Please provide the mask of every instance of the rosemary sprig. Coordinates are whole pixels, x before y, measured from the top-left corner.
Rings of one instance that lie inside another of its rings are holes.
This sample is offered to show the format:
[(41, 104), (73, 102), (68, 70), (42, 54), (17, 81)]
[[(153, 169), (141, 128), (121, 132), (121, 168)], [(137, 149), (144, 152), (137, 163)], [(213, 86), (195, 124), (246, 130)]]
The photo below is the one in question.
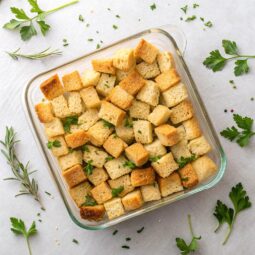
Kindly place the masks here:
[(33, 60), (37, 60), (48, 57), (52, 56), (61, 55), (62, 53), (63, 52), (57, 49), (52, 50), (49, 48), (46, 49), (37, 53), (32, 54), (28, 54), (20, 53), (20, 48), (18, 48), (18, 49), (12, 52), (8, 52), (8, 50), (6, 53), (15, 60), (18, 60), (19, 57), (24, 58), (30, 59)]
[(4, 148), (5, 149), (1, 149), (1, 153), (6, 157), (7, 162), (11, 168), (12, 172), (14, 176), (12, 177), (6, 178), (3, 180), (12, 180), (17, 181), (21, 184), (21, 188), (18, 194), (15, 195), (15, 197), (23, 195), (32, 195), (36, 201), (38, 201), (43, 209), (44, 209), (42, 203), (41, 203), (38, 191), (38, 185), (35, 179), (34, 178), (30, 179), (30, 175), (36, 171), (28, 172), (29, 162), (27, 162), (24, 166), (24, 164), (20, 162), (16, 154), (15, 147), (16, 144), (19, 143), (19, 140), (16, 140), (16, 134), (14, 131), (13, 127), (6, 127), (5, 139), (4, 141), (0, 140), (0, 142)]

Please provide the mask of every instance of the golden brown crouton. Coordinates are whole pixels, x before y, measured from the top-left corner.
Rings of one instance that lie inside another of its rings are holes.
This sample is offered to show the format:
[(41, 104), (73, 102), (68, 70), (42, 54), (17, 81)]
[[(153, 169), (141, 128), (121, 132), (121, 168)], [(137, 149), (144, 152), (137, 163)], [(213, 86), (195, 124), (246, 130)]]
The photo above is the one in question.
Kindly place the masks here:
[(102, 168), (94, 168), (92, 172), (92, 174), (88, 175), (88, 178), (91, 183), (96, 186), (100, 184), (108, 179), (108, 175), (106, 171)]
[(58, 118), (54, 118), (52, 121), (44, 124), (45, 128), (46, 135), (49, 137), (53, 137), (57, 136), (62, 135), (65, 133), (62, 122)]
[(79, 90), (83, 87), (82, 84), (81, 78), (79, 73), (77, 72), (79, 71), (74, 71), (74, 72), (67, 74), (62, 77), (62, 79), (64, 86), (65, 91), (74, 91)]
[(193, 108), (191, 103), (187, 99), (171, 109), (172, 110), (172, 114), (171, 114), (170, 118), (173, 124), (177, 124), (186, 120), (190, 119), (193, 115)]
[(129, 113), (131, 118), (134, 118), (147, 120), (150, 113), (150, 105), (143, 102), (137, 100), (133, 100), (131, 107), (129, 109)]
[(174, 60), (172, 54), (166, 51), (162, 52), (159, 52), (157, 56), (157, 60), (160, 70), (162, 73), (167, 71), (174, 67)]
[(80, 151), (75, 150), (66, 155), (59, 157), (59, 164), (62, 170), (64, 171), (69, 168), (77, 164), (82, 164), (82, 152)]
[(81, 218), (91, 221), (98, 221), (102, 220), (105, 214), (105, 209), (103, 205), (96, 205), (94, 206), (82, 206), (80, 209), (80, 214)]
[(83, 108), (81, 96), (79, 92), (69, 92), (68, 95), (67, 99), (68, 105), (71, 115), (79, 115), (83, 112)]
[(183, 122), (183, 126), (185, 130), (185, 135), (187, 140), (191, 140), (200, 136), (201, 136), (201, 132), (198, 121), (197, 120), (194, 116), (193, 118), (192, 118), (188, 120)]
[(87, 145), (83, 146), (83, 148), (84, 153), (83, 154), (83, 159), (86, 163), (90, 162), (91, 165), (96, 167), (98, 168), (102, 168), (106, 161), (106, 159), (108, 156), (108, 155), (105, 151), (100, 148), (90, 145)]
[(92, 108), (88, 109), (83, 113), (83, 114), (79, 116), (78, 120), (78, 124), (80, 128), (86, 131), (92, 126), (99, 120), (98, 111), (98, 109)]
[(52, 106), (51, 103), (37, 103), (39, 104), (35, 105), (35, 110), (40, 121), (40, 122), (45, 123), (53, 121), (54, 117), (52, 110)]
[(81, 96), (86, 107), (87, 108), (94, 108), (99, 107), (101, 102), (97, 93), (96, 89), (93, 87), (89, 87), (82, 89), (80, 92)]
[(161, 199), (161, 196), (157, 182), (153, 182), (155, 183), (149, 185), (141, 186), (141, 191), (143, 199), (146, 202), (153, 201)]
[(113, 58), (113, 66), (121, 70), (126, 71), (130, 70), (135, 64), (135, 60), (134, 56), (133, 49), (129, 49), (127, 48), (125, 49), (119, 49), (115, 54)]
[(61, 95), (55, 98), (51, 101), (53, 109), (54, 114), (56, 117), (63, 118), (67, 117), (71, 115), (71, 113), (68, 106), (68, 103), (64, 95)]
[(65, 135), (65, 139), (68, 146), (73, 149), (79, 147), (83, 145), (89, 141), (89, 136), (86, 131), (82, 130), (80, 130), (73, 133)]
[(104, 202), (104, 206), (106, 210), (107, 215), (110, 220), (118, 217), (124, 214), (125, 212), (120, 198), (113, 198), (113, 199), (105, 203)]
[(188, 147), (191, 152), (192, 153), (198, 156), (204, 155), (204, 154), (208, 153), (211, 149), (211, 147), (207, 140), (206, 140), (204, 136), (200, 136), (200, 137), (194, 139), (189, 142)]
[(188, 148), (188, 142), (186, 138), (185, 138), (181, 140), (176, 144), (172, 146), (171, 147), (171, 151), (175, 159), (180, 159), (182, 157), (186, 158), (191, 157), (191, 153), (189, 149)]
[(120, 187), (123, 187), (123, 191), (118, 195), (121, 197), (125, 196), (128, 193), (134, 190), (135, 188), (132, 186), (131, 181), (129, 174), (126, 174), (114, 180), (108, 180), (108, 182), (110, 186), (112, 189), (116, 189)]
[(163, 146), (159, 140), (160, 139), (157, 139), (152, 142), (153, 143), (147, 144), (145, 145), (145, 149), (149, 152), (149, 156), (152, 157), (162, 156), (166, 154), (167, 152), (166, 148)]
[(153, 125), (157, 126), (163, 124), (167, 122), (171, 114), (171, 110), (167, 107), (163, 105), (157, 105), (154, 109), (150, 115), (149, 113), (148, 119)]
[(145, 63), (147, 62), (142, 62), (136, 66), (136, 69), (144, 79), (151, 79), (159, 75), (160, 73), (160, 71), (156, 62), (156, 61), (151, 64)]
[(128, 159), (134, 163), (135, 163), (136, 166), (141, 166), (147, 162), (149, 157), (149, 154), (145, 149), (141, 143), (135, 143), (125, 149), (126, 157), (127, 155)]
[(186, 166), (182, 168), (178, 171), (180, 175), (183, 187), (188, 188), (190, 188), (198, 184), (198, 177), (196, 172), (193, 168), (191, 164), (187, 164)]
[(113, 65), (113, 60), (111, 59), (96, 59), (92, 60), (92, 65), (94, 70), (100, 72), (110, 74), (115, 74), (116, 70), (114, 66)]
[(93, 197), (97, 202), (98, 204), (102, 204), (108, 200), (110, 200), (112, 197), (112, 191), (108, 184), (106, 182), (102, 182), (102, 183), (95, 187), (91, 190), (91, 193)]
[(125, 118), (120, 125), (115, 128), (116, 132), (116, 133), (118, 136), (119, 137), (128, 144), (132, 143), (132, 142), (134, 139), (134, 134), (132, 120), (129, 118)]
[(143, 144), (148, 144), (152, 142), (153, 140), (153, 130), (152, 125), (149, 121), (143, 120), (138, 120), (133, 122), (133, 128), (135, 136), (136, 141)]
[(80, 207), (84, 202), (85, 204), (86, 197), (89, 193), (92, 188), (89, 182), (85, 181), (74, 187), (69, 190), (70, 192), (70, 194), (78, 207)]
[(100, 73), (93, 70), (90, 70), (88, 69), (86, 70), (82, 73), (81, 78), (83, 86), (84, 87), (94, 86), (97, 85), (98, 82), (100, 77)]
[(133, 191), (122, 198), (122, 203), (126, 211), (129, 211), (134, 210), (140, 208), (143, 204), (144, 203), (141, 192), (138, 188), (138, 190)]
[[(68, 154), (69, 151), (66, 143), (63, 137), (64, 136), (56, 136), (51, 138), (50, 137), (49, 142), (52, 143), (52, 149), (51, 147), (52, 154), (56, 157), (58, 157)], [(54, 146), (54, 142), (56, 144), (57, 141), (57, 146)]]
[(151, 167), (147, 167), (149, 168), (140, 169), (136, 169), (131, 172), (131, 180), (132, 186), (137, 187), (154, 183), (155, 181), (155, 172), (153, 168)]
[(116, 79), (116, 76), (112, 75), (106, 74), (103, 73), (100, 78), (98, 84), (96, 85), (96, 89), (99, 95), (103, 96), (104, 97), (108, 96), (111, 91), (114, 87)]
[(164, 124), (160, 126), (159, 125), (156, 129), (155, 127), (155, 132), (160, 141), (162, 145), (168, 146), (172, 146), (177, 143), (179, 142), (179, 136), (176, 128), (168, 124)]
[(180, 77), (175, 68), (170, 69), (170, 70), (160, 74), (160, 75), (155, 78), (155, 80), (158, 86), (162, 92), (165, 91), (176, 84), (180, 82)]

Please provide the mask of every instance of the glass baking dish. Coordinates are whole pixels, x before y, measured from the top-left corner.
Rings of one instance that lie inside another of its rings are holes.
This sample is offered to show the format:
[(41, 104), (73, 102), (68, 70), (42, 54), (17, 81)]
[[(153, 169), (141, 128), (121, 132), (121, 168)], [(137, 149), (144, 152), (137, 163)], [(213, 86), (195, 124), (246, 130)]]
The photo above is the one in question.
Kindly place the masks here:
[[(226, 158), (216, 133), (194, 82), (183, 58), (183, 54), (186, 44), (185, 38), (179, 29), (174, 26), (168, 25), (162, 27), (149, 29), (126, 38), (67, 63), (42, 73), (32, 79), (25, 88), (23, 96), (23, 104), (28, 121), (35, 139), (42, 154), (46, 162), (68, 211), (70, 216), (74, 222), (82, 228), (92, 230), (103, 229), (139, 215), (172, 203), (178, 200), (186, 198), (191, 195), (210, 188), (217, 184), (223, 176), (226, 166)], [(47, 141), (44, 131), (43, 125), (39, 122), (34, 109), (34, 105), (42, 100), (43, 96), (39, 88), (40, 83), (56, 73), (61, 76), (74, 70), (82, 71), (86, 68), (91, 68), (91, 60), (95, 58), (102, 58), (111, 56), (118, 48), (134, 47), (142, 37), (143, 38), (153, 44), (161, 50), (170, 51), (173, 55), (176, 64), (176, 68), (187, 87), (189, 96), (195, 110), (195, 114), (203, 131), (204, 135), (211, 145), (212, 150), (209, 154), (216, 164), (218, 169), (215, 175), (205, 183), (200, 184), (189, 190), (184, 190), (183, 192), (177, 193), (157, 201), (147, 203), (141, 208), (135, 211), (132, 211), (118, 218), (111, 220), (105, 219), (99, 222), (92, 222), (85, 220), (80, 217), (79, 210), (69, 194), (67, 186), (61, 174), (61, 170), (56, 159), (48, 149), (46, 145)]]

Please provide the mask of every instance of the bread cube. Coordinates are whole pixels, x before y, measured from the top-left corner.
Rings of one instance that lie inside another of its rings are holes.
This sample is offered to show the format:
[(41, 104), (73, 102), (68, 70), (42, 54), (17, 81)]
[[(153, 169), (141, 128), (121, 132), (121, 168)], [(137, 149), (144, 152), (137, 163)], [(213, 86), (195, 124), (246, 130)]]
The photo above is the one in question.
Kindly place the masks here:
[(104, 149), (111, 155), (116, 158), (118, 158), (128, 145), (121, 139), (115, 134), (110, 135), (103, 145)]
[(134, 163), (135, 163), (136, 166), (141, 166), (147, 162), (149, 158), (149, 154), (145, 149), (141, 143), (134, 143), (125, 149), (125, 153), (128, 159)]
[(135, 188), (132, 186), (130, 177), (127, 173), (126, 175), (120, 177), (114, 180), (108, 180), (108, 182), (111, 188), (114, 189), (121, 187), (123, 187), (123, 191), (118, 195), (121, 197), (125, 196), (128, 193), (134, 190)]
[(139, 121), (134, 121), (133, 124), (134, 133), (136, 141), (144, 144), (148, 144), (152, 142), (153, 141), (152, 130), (152, 126), (150, 122), (145, 120), (137, 120)]
[(155, 183), (149, 185), (141, 186), (141, 191), (144, 202), (154, 201), (156, 200), (160, 200), (161, 198), (161, 196), (157, 182), (153, 182)]
[(62, 122), (58, 118), (54, 118), (53, 121), (49, 122), (44, 124), (46, 135), (49, 137), (53, 137), (57, 136), (62, 135), (65, 133)]
[(165, 72), (169, 71), (172, 68), (174, 68), (174, 60), (172, 54), (166, 51), (162, 52), (159, 52), (157, 56), (157, 60), (160, 70), (162, 73)]
[(64, 92), (64, 90), (61, 83), (58, 75), (56, 74), (45, 81), (40, 85), (40, 89), (44, 95), (48, 100), (51, 100), (63, 94)]
[(115, 86), (111, 91), (108, 97), (108, 98), (111, 102), (112, 103), (122, 109), (125, 110), (131, 106), (133, 99), (134, 99), (132, 95), (129, 94), (123, 89), (119, 86)]
[(106, 161), (106, 159), (108, 155), (106, 152), (98, 148), (91, 145), (86, 145), (83, 155), (83, 160), (88, 163), (89, 161), (91, 165), (94, 166), (98, 168), (102, 168)]
[(124, 196), (121, 201), (126, 211), (129, 211), (137, 209), (141, 207), (144, 203), (141, 192), (138, 188), (138, 190), (133, 191)]
[(183, 122), (183, 126), (185, 130), (186, 139), (189, 140), (191, 140), (200, 136), (201, 136), (202, 133), (201, 132), (198, 121), (197, 120), (195, 117), (192, 118)]
[(127, 48), (125, 49), (120, 49), (114, 54), (113, 61), (113, 66), (121, 70), (126, 71), (130, 70), (135, 64), (135, 59), (133, 51), (133, 49), (129, 49)]
[(204, 136), (200, 136), (200, 137), (194, 139), (189, 142), (188, 147), (192, 154), (199, 156), (203, 155), (207, 153), (211, 150), (211, 147), (207, 140), (206, 140)]
[(82, 152), (80, 151), (75, 150), (66, 155), (59, 157), (59, 164), (62, 170), (64, 171), (69, 168), (73, 167), (75, 165), (80, 164), (81, 166), (82, 162)]
[(106, 97), (107, 96), (108, 96), (110, 92), (114, 87), (116, 79), (116, 76), (107, 74), (102, 74), (96, 87), (97, 92), (102, 96)]
[(167, 146), (172, 146), (177, 143), (179, 142), (179, 136), (175, 127), (171, 126), (168, 124), (164, 124), (160, 126), (159, 126), (154, 130), (156, 134), (162, 145)]
[(158, 126), (167, 122), (171, 114), (171, 110), (165, 106), (161, 105), (157, 105), (152, 112), (148, 117), (148, 119), (153, 125)]
[(102, 183), (103, 182), (107, 181), (108, 177), (108, 175), (106, 171), (102, 168), (94, 168), (92, 172), (92, 174), (88, 175), (88, 178), (91, 183), (95, 186), (96, 186)]
[(100, 77), (100, 73), (95, 71), (96, 70), (90, 70), (89, 69), (85, 70), (81, 75), (81, 78), (83, 87), (85, 87), (96, 86), (98, 82)]
[(81, 97), (79, 92), (70, 92), (67, 99), (69, 110), (72, 116), (73, 115), (78, 115), (82, 113), (83, 111), (83, 107)]
[(135, 68), (134, 70), (130, 71), (126, 78), (125, 78), (119, 83), (120, 87), (127, 91), (130, 95), (136, 95), (139, 91), (145, 84), (146, 82), (143, 78), (137, 71)]
[(115, 128), (117, 136), (122, 139), (122, 140), (128, 144), (129, 144), (134, 140), (134, 136), (133, 125), (132, 121), (126, 118), (127, 119), (124, 119), (120, 125)]
[(39, 119), (41, 123), (47, 123), (53, 121), (54, 117), (52, 109), (52, 107), (51, 103), (37, 103), (39, 104), (35, 105), (35, 110)]
[(185, 85), (182, 83), (178, 83), (178, 84), (172, 87), (171, 87), (167, 90), (162, 93), (162, 95), (164, 99), (167, 106), (168, 107), (172, 107), (178, 104), (188, 98), (188, 94)]
[(216, 173), (217, 167), (215, 163), (207, 156), (202, 156), (191, 163), (191, 164), (193, 168), (196, 172), (198, 177), (199, 183), (203, 182), (207, 180), (211, 177)]
[(56, 117), (63, 118), (67, 117), (71, 115), (66, 98), (62, 95), (59, 95), (61, 96), (55, 98), (51, 101), (53, 109), (54, 114)]
[(80, 214), (81, 218), (91, 221), (98, 221), (102, 220), (105, 214), (105, 209), (103, 205), (96, 205), (94, 206), (82, 206), (80, 209)]
[(198, 177), (196, 171), (194, 169), (191, 164), (188, 164), (182, 168), (178, 171), (180, 175), (183, 187), (186, 188), (190, 188), (198, 184)]
[(146, 62), (150, 64), (154, 62), (156, 58), (159, 51), (156, 47), (145, 40), (143, 39), (141, 39), (141, 40), (134, 50), (134, 54), (136, 58), (140, 58), (144, 60)]
[(140, 169), (136, 169), (131, 172), (131, 180), (132, 186), (137, 187), (145, 185), (152, 184), (155, 182), (155, 172), (153, 168), (151, 167), (147, 167), (149, 168)]
[(158, 160), (156, 162), (152, 162), (151, 164), (160, 177), (164, 178), (168, 176), (173, 172), (179, 168), (179, 166), (175, 161), (173, 157), (172, 153), (167, 153)]
[(129, 72), (133, 69), (132, 67), (130, 71), (124, 71), (117, 69), (116, 72), (116, 78), (117, 82), (120, 82), (121, 81), (128, 76)]
[(129, 113), (131, 118), (134, 118), (147, 120), (150, 113), (150, 105), (147, 104), (143, 102), (137, 100), (133, 100), (131, 107), (129, 109)]
[(147, 151), (148, 151), (149, 155), (149, 157), (151, 157), (162, 156), (166, 154), (167, 152), (166, 148), (164, 147), (158, 139), (157, 139), (150, 144), (147, 144), (144, 146)]
[(111, 179), (115, 180), (116, 179), (131, 172), (132, 169), (128, 167), (125, 166), (125, 164), (127, 160), (125, 157), (121, 156), (119, 158), (111, 160), (105, 163), (104, 167), (105, 167)]
[(179, 75), (176, 70), (176, 69), (173, 68), (165, 72), (160, 74), (160, 75), (155, 78), (155, 80), (157, 84), (160, 89), (161, 92), (166, 91), (166, 90), (180, 82), (181, 79)]
[(77, 72), (79, 71), (74, 71), (74, 72), (67, 74), (62, 77), (62, 79), (64, 86), (65, 91), (74, 91), (82, 89), (82, 81), (79, 73)]
[(106, 182), (102, 182), (102, 183), (95, 187), (91, 190), (91, 194), (98, 204), (102, 204), (108, 200), (110, 200), (112, 197), (112, 191), (108, 184)]
[(101, 106), (99, 113), (99, 117), (116, 126), (120, 125), (123, 120), (124, 119), (126, 114), (125, 112), (114, 105), (106, 101), (102, 101)]
[(89, 108), (91, 109), (87, 109), (80, 117), (79, 115), (78, 122), (79, 128), (86, 131), (91, 127), (99, 120), (98, 111), (98, 110), (94, 108)]
[(96, 89), (93, 87), (89, 87), (82, 89), (80, 92), (81, 96), (86, 107), (87, 108), (94, 108), (99, 107), (101, 102), (97, 93)]
[(140, 91), (137, 96), (137, 99), (148, 104), (152, 106), (156, 106), (158, 105), (160, 92), (158, 87), (157, 86), (155, 82), (148, 80), (147, 79), (146, 83)]
[(65, 139), (68, 146), (69, 147), (73, 149), (79, 147), (83, 145), (89, 141), (89, 136), (86, 131), (82, 130), (80, 130), (73, 133), (65, 135)]
[(72, 134), (78, 131), (84, 131), (81, 127), (80, 125), (79, 125), (74, 124), (70, 125), (70, 131), (66, 133)]
[(82, 206), (85, 202), (86, 197), (89, 193), (92, 188), (89, 182), (83, 182), (78, 185), (70, 189), (70, 194), (73, 199), (78, 207)]
[(180, 159), (182, 157), (186, 158), (191, 157), (191, 153), (189, 149), (188, 148), (188, 141), (185, 139), (180, 140), (177, 144), (176, 144), (171, 147), (171, 151), (175, 159)]
[(114, 66), (113, 65), (113, 60), (111, 59), (96, 59), (92, 60), (92, 65), (94, 70), (100, 72), (110, 74), (115, 74), (116, 70)]
[(68, 169), (62, 173), (65, 180), (70, 188), (71, 188), (81, 183), (82, 182), (84, 182), (87, 178), (85, 174), (81, 165), (79, 164), (78, 164)]
[(165, 197), (177, 192), (183, 191), (183, 188), (180, 177), (178, 174), (179, 173), (172, 173), (172, 174), (165, 178), (159, 178), (159, 180), (158, 181), (160, 190), (162, 197)]
[(183, 125), (181, 125), (177, 127), (177, 132), (179, 137), (179, 141), (180, 141), (184, 139), (188, 140), (186, 138), (186, 133)]
[(171, 109), (172, 110), (172, 114), (171, 114), (170, 118), (173, 124), (177, 124), (184, 121), (189, 119), (192, 118), (193, 114), (193, 109), (192, 105), (189, 101), (185, 100), (176, 106)]
[(160, 70), (159, 69), (156, 61), (150, 64), (146, 63), (147, 62), (142, 62), (136, 66), (136, 68), (137, 70), (144, 79), (151, 79), (159, 75), (160, 74)]
[(50, 138), (49, 141), (51, 142), (58, 141), (60, 145), (59, 147), (52, 146), (51, 150), (52, 154), (56, 157), (62, 156), (68, 154), (69, 151), (66, 143), (63, 137), (64, 136), (55, 136), (57, 137)]
[(105, 203), (104, 204), (105, 209), (108, 217), (110, 220), (113, 219), (114, 219), (124, 214), (125, 212), (120, 198), (113, 198), (113, 199)]

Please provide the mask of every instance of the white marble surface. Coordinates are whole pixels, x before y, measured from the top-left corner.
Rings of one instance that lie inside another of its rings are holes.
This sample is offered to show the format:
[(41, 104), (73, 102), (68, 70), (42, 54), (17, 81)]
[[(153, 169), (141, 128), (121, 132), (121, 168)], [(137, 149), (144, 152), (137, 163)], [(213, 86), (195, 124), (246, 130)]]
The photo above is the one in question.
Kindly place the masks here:
[[(175, 244), (175, 236), (181, 236), (189, 239), (189, 235), (186, 217), (189, 212), (192, 216), (195, 233), (202, 235), (200, 254), (212, 255), (219, 254), (254, 254), (255, 244), (252, 240), (255, 238), (254, 208), (243, 212), (238, 219), (232, 236), (226, 246), (221, 246), (224, 230), (217, 235), (212, 232), (217, 222), (213, 216), (213, 210), (217, 199), (221, 199), (229, 204), (228, 193), (232, 186), (241, 180), (251, 197), (251, 201), (255, 203), (255, 159), (254, 154), (255, 140), (245, 149), (220, 138), (228, 158), (228, 166), (223, 180), (214, 188), (179, 202), (125, 222), (115, 227), (101, 231), (86, 231), (75, 225), (70, 218), (47, 170), (45, 162), (41, 158), (26, 122), (21, 103), (22, 90), (26, 84), (35, 74), (77, 57), (95, 49), (97, 42), (101, 40), (106, 44), (149, 27), (154, 27), (168, 23), (178, 25), (185, 32), (188, 42), (185, 58), (218, 133), (232, 122), (232, 115), (224, 113), (224, 109), (233, 109), (240, 114), (255, 117), (255, 102), (249, 99), (255, 95), (254, 75), (255, 71), (254, 61), (250, 62), (251, 70), (249, 74), (239, 78), (233, 77), (233, 63), (227, 66), (223, 72), (213, 73), (202, 66), (202, 61), (210, 51), (219, 47), (222, 39), (236, 40), (243, 52), (255, 53), (255, 39), (254, 35), (255, 23), (255, 0), (239, 1), (235, 0), (227, 1), (197, 1), (201, 6), (195, 10), (190, 9), (189, 15), (195, 14), (213, 22), (213, 28), (204, 31), (200, 20), (188, 23), (179, 20), (183, 14), (179, 8), (187, 3), (191, 5), (193, 1), (155, 0), (158, 9), (151, 11), (149, 6), (155, 1), (116, 0), (106, 1), (93, 0), (95, 1), (80, 1), (80, 3), (52, 15), (46, 20), (53, 26), (50, 32), (45, 38), (40, 35), (27, 42), (22, 42), (17, 33), (0, 29), (0, 135), (2, 139), (6, 125), (13, 126), (18, 133), (18, 138), (22, 141), (18, 148), (22, 160), (31, 160), (31, 166), (39, 171), (34, 175), (39, 181), (43, 202), (47, 210), (41, 213), (42, 224), (37, 221), (38, 235), (31, 239), (33, 254), (53, 255), (88, 254), (118, 255), (123, 254), (179, 254)], [(15, 193), (19, 188), (17, 184), (1, 180), (10, 175), (10, 171), (1, 155), (0, 160), (0, 255), (27, 254), (24, 240), (14, 235), (10, 230), (9, 216), (21, 217), (28, 224), (38, 219), (36, 215), (40, 210), (37, 204), (29, 197), (14, 198)], [(64, 49), (63, 56), (35, 62), (24, 60), (14, 61), (3, 52), (21, 47), (23, 51), (31, 52), (45, 48), (47, 46)], [(11, 18), (9, 7), (14, 5), (28, 9), (27, 1), (15, 0), (7, 1), (3, 0), (0, 4), (0, 27)], [(53, 1), (39, 1), (43, 8), (47, 9), (64, 2), (59, 0)], [(121, 245), (125, 244), (125, 237), (131, 237), (130, 250), (122, 250)], [(79, 13), (83, 15), (86, 22), (91, 23), (89, 28), (78, 20)], [(62, 48), (62, 38), (68, 38), (69, 47)], [(233, 90), (228, 82), (233, 78), (238, 90)], [(44, 194), (45, 189), (53, 194), (54, 200)], [(139, 235), (135, 231), (145, 225), (143, 233)], [(71, 242), (73, 238), (79, 239), (79, 246)], [(115, 229), (120, 230), (116, 236), (111, 235)], [(119, 26), (118, 31), (112, 28), (113, 23)], [(94, 42), (88, 42), (87, 38), (94, 38)], [(120, 15), (121, 19), (115, 18), (116, 13)], [(60, 245), (55, 244), (57, 239)]]

